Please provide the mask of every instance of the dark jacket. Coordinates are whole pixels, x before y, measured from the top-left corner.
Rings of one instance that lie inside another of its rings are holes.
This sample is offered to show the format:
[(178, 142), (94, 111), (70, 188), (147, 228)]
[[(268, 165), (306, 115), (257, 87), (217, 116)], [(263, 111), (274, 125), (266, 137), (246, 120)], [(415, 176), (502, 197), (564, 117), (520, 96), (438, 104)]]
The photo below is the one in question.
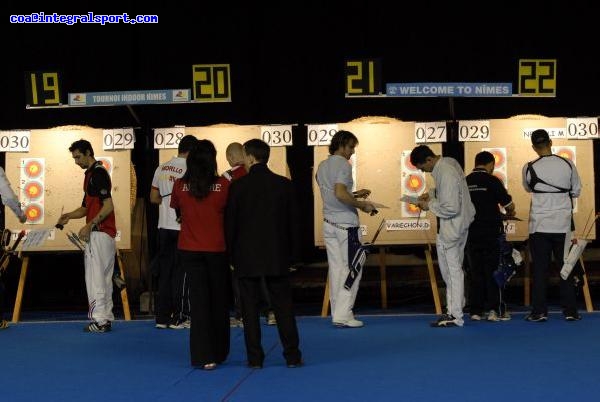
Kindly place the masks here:
[(233, 181), (230, 188), (225, 215), (225, 227), (227, 251), (237, 277), (275, 276), (288, 275), (290, 266), (300, 261), (300, 243), (299, 212), (292, 181), (269, 170), (266, 164), (259, 163), (252, 166), (247, 175)]
[(496, 236), (503, 232), (502, 215), (498, 205), (505, 206), (511, 203), (512, 199), (500, 179), (480, 168), (475, 168), (466, 178), (470, 194), (471, 200), (476, 209), (476, 213), (474, 221), (470, 224), (469, 233), (470, 236), (479, 236), (483, 235)]

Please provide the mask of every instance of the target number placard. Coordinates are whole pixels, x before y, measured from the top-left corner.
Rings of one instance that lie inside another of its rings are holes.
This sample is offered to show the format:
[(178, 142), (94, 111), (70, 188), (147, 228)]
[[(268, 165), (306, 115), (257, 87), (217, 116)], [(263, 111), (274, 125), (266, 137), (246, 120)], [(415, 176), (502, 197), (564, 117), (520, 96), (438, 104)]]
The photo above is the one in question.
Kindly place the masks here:
[(103, 129), (103, 150), (131, 149), (133, 149), (135, 141), (135, 136), (133, 128), (124, 128), (120, 129)]
[(594, 117), (595, 118), (572, 118), (566, 119), (567, 131), (567, 139), (598, 139), (598, 119)]
[(170, 128), (154, 128), (154, 149), (177, 149), (179, 145), (180, 140), (185, 136), (185, 127), (174, 127)]
[(293, 145), (292, 132), (292, 125), (274, 125), (272, 126), (261, 126), (261, 139), (265, 142), (270, 146), (289, 146)]
[(439, 122), (435, 122), (415, 123), (415, 143), (438, 143), (447, 141), (447, 133), (446, 122), (443, 121)]
[(0, 152), (29, 152), (30, 140), (30, 130), (12, 130), (10, 131), (0, 131)]
[(490, 125), (488, 120), (466, 120), (462, 121), (459, 121), (458, 130), (458, 138), (460, 142), (489, 142), (491, 137), (490, 136)]
[(307, 145), (314, 146), (329, 145), (333, 136), (338, 130), (338, 124), (315, 124), (313, 125), (307, 125), (307, 141), (308, 141)]

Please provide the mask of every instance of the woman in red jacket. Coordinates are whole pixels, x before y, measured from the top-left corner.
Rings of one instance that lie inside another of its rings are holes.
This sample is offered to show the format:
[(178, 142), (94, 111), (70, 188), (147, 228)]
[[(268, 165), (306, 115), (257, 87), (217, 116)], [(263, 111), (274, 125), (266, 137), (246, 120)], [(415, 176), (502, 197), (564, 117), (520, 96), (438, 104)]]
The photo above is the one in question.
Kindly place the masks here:
[(216, 150), (211, 141), (199, 140), (197, 146), (188, 153), (186, 174), (181, 178), (175, 181), (171, 198), (171, 207), (176, 210), (181, 226), (178, 242), (181, 263), (190, 278), (190, 310), (191, 316), (190, 343), (191, 365), (210, 371), (227, 359), (230, 347), (229, 308), (229, 267), (225, 252), (224, 223), (224, 212), (230, 182), (217, 174)]

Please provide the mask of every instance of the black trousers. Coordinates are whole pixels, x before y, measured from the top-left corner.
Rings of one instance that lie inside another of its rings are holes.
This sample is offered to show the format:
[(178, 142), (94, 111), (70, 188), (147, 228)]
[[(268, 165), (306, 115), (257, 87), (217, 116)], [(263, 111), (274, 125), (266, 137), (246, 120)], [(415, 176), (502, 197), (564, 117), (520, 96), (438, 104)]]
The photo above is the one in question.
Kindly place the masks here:
[(505, 311), (499, 311), (505, 307), (500, 306), (499, 288), (493, 277), (493, 272), (498, 268), (499, 260), (499, 254), (498, 235), (470, 233), (468, 239), (466, 247), (466, 254), (468, 261), (469, 269), (468, 276), (469, 280), (468, 283), (470, 314), (482, 315), (485, 311), (494, 310), (500, 314)]
[(190, 278), (191, 323), (190, 334), (190, 353), (192, 366), (199, 367), (209, 363), (222, 363), (227, 359), (230, 349), (229, 304), (229, 267), (225, 253), (217, 252), (193, 252), (180, 250), (181, 262)]
[(182, 320), (189, 315), (189, 280), (184, 269), (180, 263), (177, 250), (177, 244), (179, 231), (167, 229), (159, 229), (159, 249), (158, 260), (159, 264), (158, 279), (158, 291), (156, 303), (157, 308), (156, 315), (156, 322), (168, 324), (172, 317), (178, 320)]
[[(301, 359), (301, 353), (299, 349), (299, 338), (296, 321), (292, 304), (292, 292), (289, 278), (285, 276), (266, 276), (264, 280), (269, 294), (272, 308), (276, 317), (279, 336), (283, 349), (283, 356), (288, 364), (298, 363)], [(261, 277), (242, 277), (238, 279), (244, 328), (244, 334), (248, 363), (253, 366), (262, 366), (265, 356), (261, 342), (260, 312), (262, 296)]]
[[(563, 262), (565, 239), (566, 235), (563, 233), (545, 233), (537, 232), (529, 235), (529, 245), (533, 262), (532, 314), (547, 314), (548, 310), (547, 305), (547, 287), (552, 255), (553, 255), (559, 270), (562, 268)], [(565, 280), (559, 279), (560, 285), (560, 303), (565, 314), (577, 313), (575, 285), (573, 279), (573, 271), (570, 276)]]
[[(239, 285), (238, 280), (235, 276), (235, 274), (232, 270), (232, 279), (231, 277), (233, 299), (234, 313), (234, 317), (238, 319), (242, 318)], [(272, 309), (270, 298), (265, 279), (264, 277), (261, 277), (261, 306), (260, 310), (265, 317), (267, 317), (269, 312), (273, 310)]]
[(3, 320), (4, 316), (4, 307), (6, 295), (5, 288), (1, 275), (0, 276), (0, 321)]

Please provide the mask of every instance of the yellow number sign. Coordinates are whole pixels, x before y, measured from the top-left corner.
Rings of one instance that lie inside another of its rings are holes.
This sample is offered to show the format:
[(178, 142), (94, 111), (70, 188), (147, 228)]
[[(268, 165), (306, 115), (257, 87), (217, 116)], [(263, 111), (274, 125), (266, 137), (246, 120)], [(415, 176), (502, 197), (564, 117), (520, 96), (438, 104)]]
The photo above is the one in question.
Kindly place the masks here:
[(536, 96), (555, 97), (557, 88), (557, 59), (521, 59), (519, 62), (519, 96)]
[(231, 102), (230, 68), (230, 64), (199, 64), (193, 66), (193, 100), (200, 102)]
[(30, 71), (25, 73), (26, 100), (27, 106), (55, 106), (61, 104), (60, 75), (58, 72), (44, 72)]
[(345, 65), (346, 81), (346, 96), (377, 95), (381, 94), (381, 64), (379, 59), (364, 59), (362, 60), (347, 60)]

